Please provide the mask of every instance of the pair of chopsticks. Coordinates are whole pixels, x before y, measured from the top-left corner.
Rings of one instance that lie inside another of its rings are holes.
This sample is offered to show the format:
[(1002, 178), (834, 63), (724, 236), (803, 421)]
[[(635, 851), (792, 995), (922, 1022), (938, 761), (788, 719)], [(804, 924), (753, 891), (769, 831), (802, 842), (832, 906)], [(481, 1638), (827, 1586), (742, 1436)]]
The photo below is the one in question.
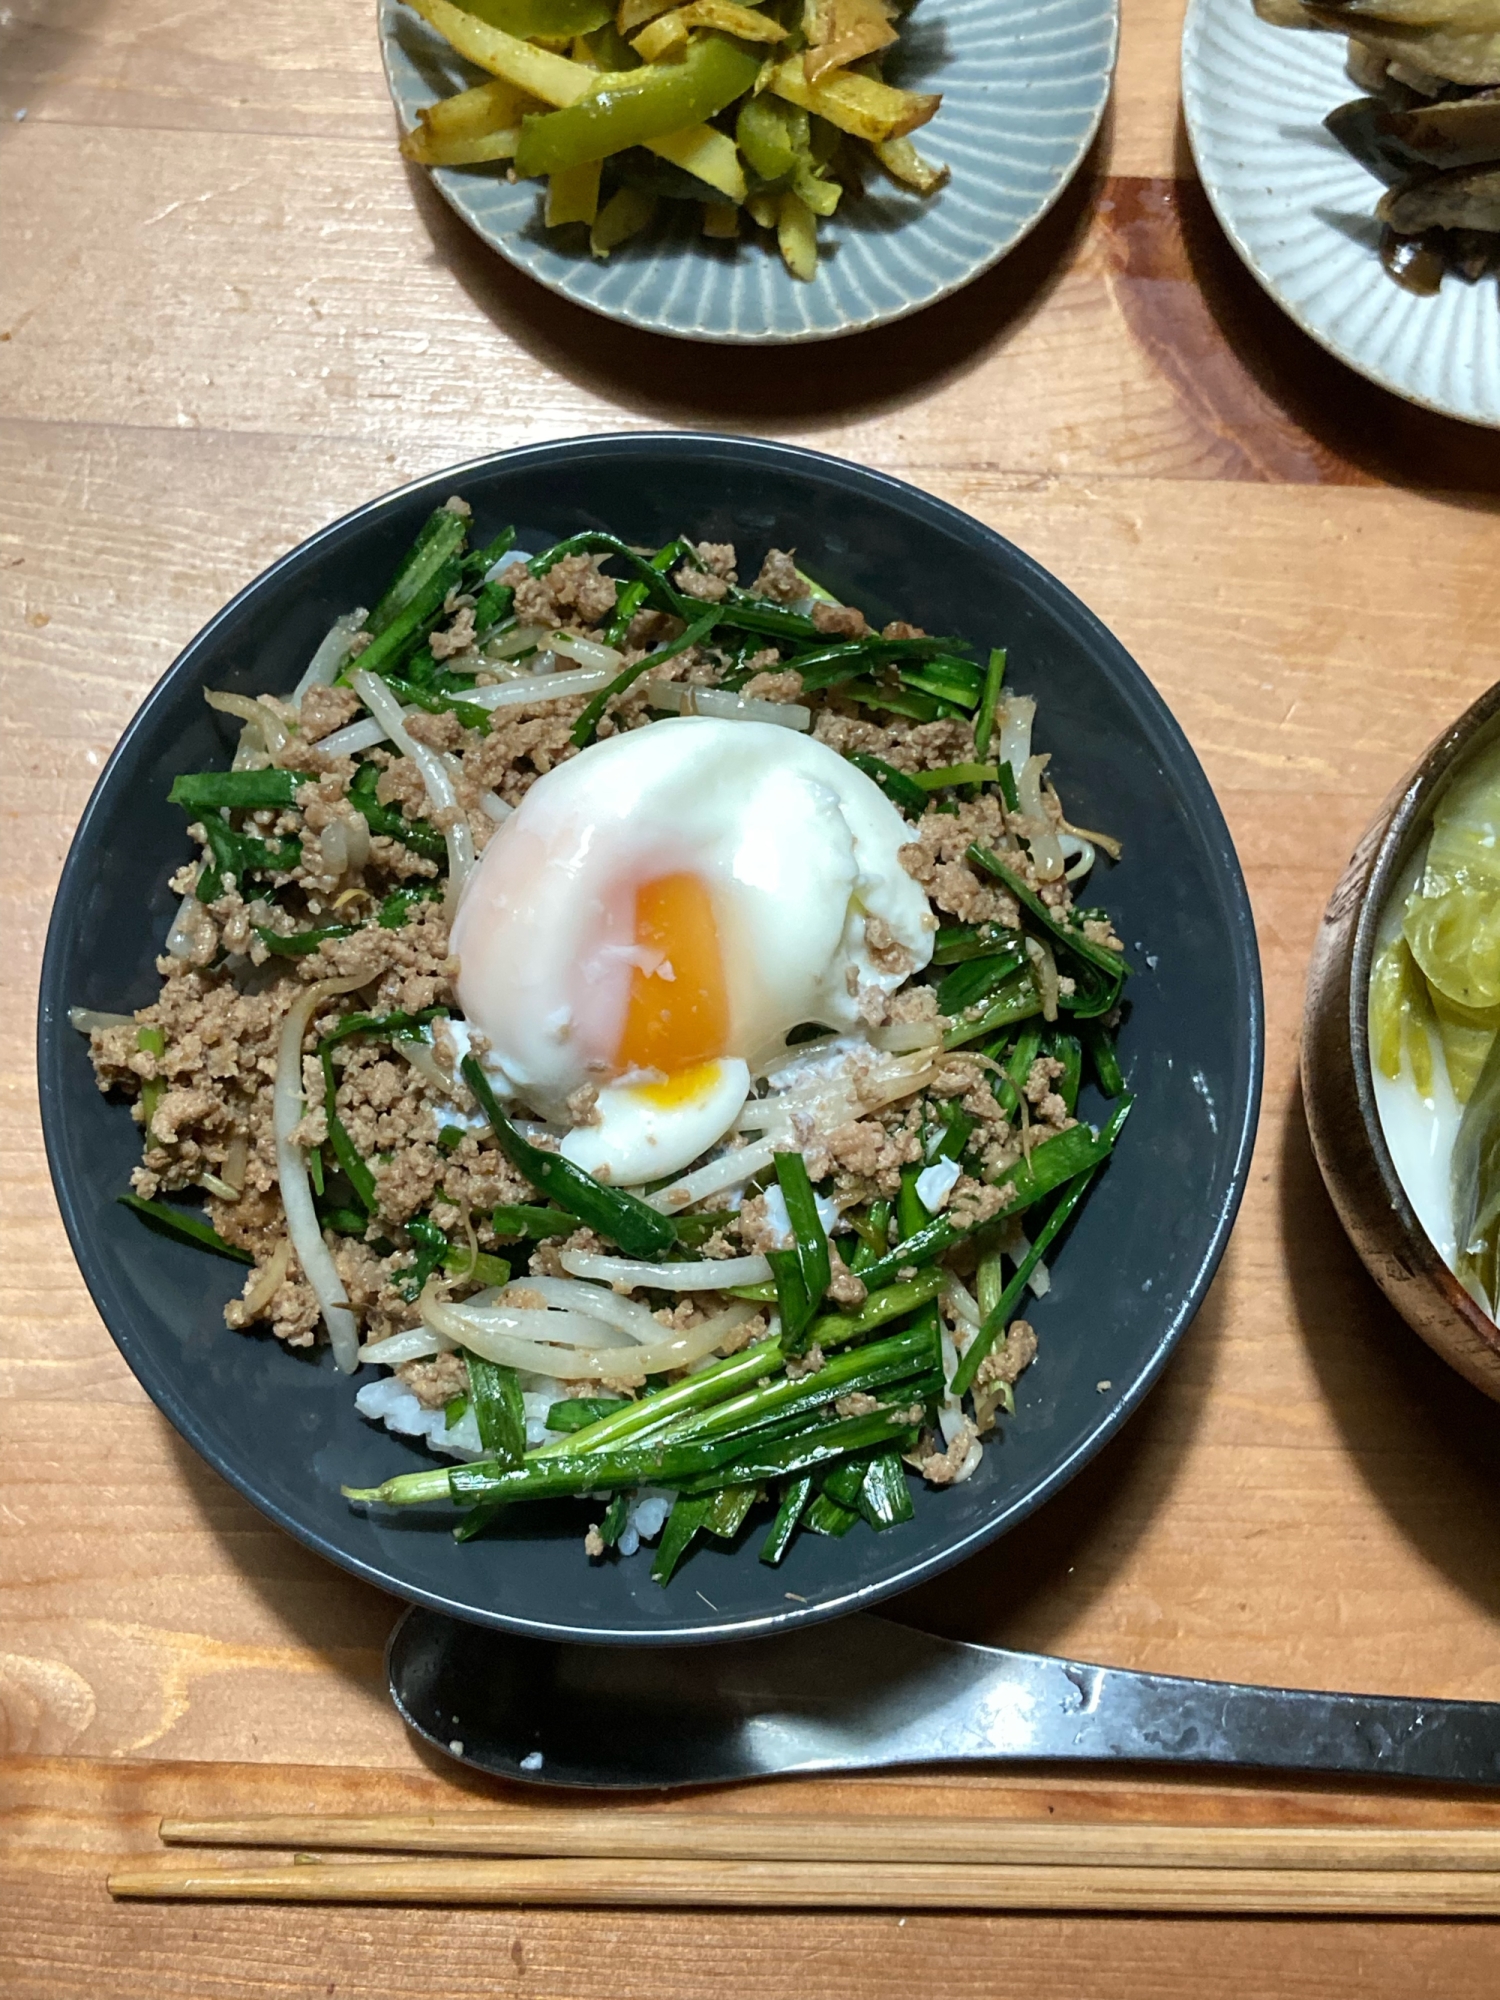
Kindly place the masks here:
[[(264, 1868), (159, 1866), (118, 1871), (107, 1882), (114, 1897), (249, 1901), (656, 1907), (1032, 1910), (1500, 1916), (1500, 1828), (1250, 1827), (1074, 1824), (878, 1816), (832, 1818), (652, 1811), (545, 1810), (522, 1814), (442, 1813), (360, 1817), (283, 1815), (160, 1823), (166, 1844), (293, 1849), (297, 1860)], [(323, 1861), (318, 1852), (374, 1851), (397, 1859)]]

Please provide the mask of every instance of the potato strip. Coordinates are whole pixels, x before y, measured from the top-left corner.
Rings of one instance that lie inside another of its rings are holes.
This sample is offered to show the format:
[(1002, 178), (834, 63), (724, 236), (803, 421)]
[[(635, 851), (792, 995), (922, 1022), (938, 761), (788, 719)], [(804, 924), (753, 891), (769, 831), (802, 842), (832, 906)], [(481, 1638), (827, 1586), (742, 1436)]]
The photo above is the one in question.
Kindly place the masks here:
[(772, 92), (800, 108), (819, 115), (842, 130), (872, 143), (902, 137), (931, 120), (941, 103), (941, 96), (902, 91), (862, 75), (837, 71), (815, 85), (808, 83), (800, 57), (790, 57), (773, 67), (767, 85)]

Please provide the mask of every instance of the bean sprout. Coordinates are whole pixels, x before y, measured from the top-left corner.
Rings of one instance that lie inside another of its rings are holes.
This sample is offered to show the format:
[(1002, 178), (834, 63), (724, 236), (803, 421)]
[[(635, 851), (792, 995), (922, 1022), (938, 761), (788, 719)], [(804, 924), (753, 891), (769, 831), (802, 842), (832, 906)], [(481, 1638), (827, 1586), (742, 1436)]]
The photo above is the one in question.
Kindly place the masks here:
[[(473, 1352), (505, 1365), (567, 1381), (597, 1380), (622, 1386), (639, 1386), (652, 1374), (679, 1370), (714, 1352), (754, 1314), (754, 1306), (744, 1301), (696, 1327), (645, 1345), (617, 1347), (601, 1343), (594, 1346), (551, 1345), (502, 1328), (497, 1313), (476, 1313), (471, 1306), (446, 1304), (429, 1286), (422, 1299), (423, 1322)], [(528, 1319), (583, 1319), (581, 1314), (527, 1314)], [(511, 1312), (503, 1317), (513, 1321), (522, 1315)]]
[(752, 1255), (720, 1260), (712, 1259), (656, 1264), (565, 1249), (561, 1254), (562, 1267), (578, 1277), (631, 1289), (648, 1287), (668, 1291), (699, 1291), (720, 1290), (765, 1282), (772, 1277), (771, 1266), (764, 1256)]
[(347, 1293), (318, 1223), (304, 1152), (291, 1136), (304, 1114), (302, 1071), (303, 1040), (310, 1020), (323, 1000), (370, 983), (370, 973), (313, 983), (292, 1005), (283, 1023), (278, 1050), (273, 1106), (273, 1127), (281, 1198), (292, 1245), (327, 1325), (337, 1366), (347, 1374), (358, 1366), (358, 1331)]
[(446, 899), (452, 914), (476, 861), (472, 835), (458, 804), (451, 778), (440, 756), (427, 746), (417, 742), (407, 731), (401, 708), (385, 683), (369, 671), (357, 670), (349, 676), (351, 684), (391, 738), (419, 769), (434, 814), (448, 820), (443, 829), (448, 850), (449, 874)]
[(799, 704), (774, 702), (678, 682), (657, 680), (649, 686), (649, 701), (654, 708), (670, 710), (680, 715), (701, 715), (721, 719), (764, 722), (800, 731), (811, 729), (812, 710)]
[(310, 687), (316, 685), (331, 685), (337, 678), (348, 658), (353, 637), (363, 626), (368, 615), (366, 609), (358, 608), (337, 619), (315, 651), (289, 699), (294, 706), (299, 706), (303, 696)]
[(616, 674), (607, 667), (594, 666), (550, 674), (535, 674), (476, 688), (463, 698), (468, 704), (489, 710), (545, 702), (594, 691), (609, 684)]

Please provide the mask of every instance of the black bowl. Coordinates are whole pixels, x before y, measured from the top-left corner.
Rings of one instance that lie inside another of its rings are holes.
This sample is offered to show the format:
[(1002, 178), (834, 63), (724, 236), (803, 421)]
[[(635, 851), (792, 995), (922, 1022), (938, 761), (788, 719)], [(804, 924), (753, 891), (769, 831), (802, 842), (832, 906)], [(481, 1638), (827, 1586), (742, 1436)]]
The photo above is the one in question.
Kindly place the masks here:
[[(143, 705), (99, 780), (63, 869), (42, 973), (39, 1054), (43, 1119), (57, 1198), (86, 1282), (129, 1366), (179, 1432), (255, 1505), (311, 1547), (396, 1594), (472, 1620), (557, 1639), (646, 1644), (749, 1636), (871, 1605), (974, 1553), (1058, 1490), (1138, 1406), (1203, 1297), (1222, 1252), (1248, 1172), (1263, 1062), (1258, 957), (1246, 892), (1228, 832), (1196, 757), (1148, 681), (1096, 617), (1029, 557), (957, 510), (883, 475), (801, 449), (746, 439), (650, 433), (545, 444), (481, 460), (387, 495), (314, 536), (252, 583), (191, 643)], [(835, 1541), (803, 1534), (779, 1570), (759, 1563), (755, 1530), (730, 1551), (695, 1553), (664, 1591), (649, 1578), (649, 1557), (588, 1563), (579, 1508), (517, 1511), (500, 1532), (459, 1547), (436, 1516), (360, 1512), (340, 1498), (340, 1483), (372, 1485), (426, 1455), (362, 1419), (325, 1349), (313, 1359), (223, 1327), (220, 1308), (238, 1287), (238, 1268), (149, 1234), (116, 1200), (138, 1155), (137, 1127), (96, 1090), (84, 1040), (67, 1023), (69, 1005), (126, 1011), (154, 997), (154, 958), (171, 917), (167, 875), (186, 853), (182, 813), (165, 802), (174, 773), (226, 762), (230, 738), (200, 689), (287, 690), (335, 615), (375, 595), (427, 511), (453, 491), (471, 501), (482, 537), (512, 522), (526, 547), (590, 526), (656, 546), (680, 531), (736, 543), (755, 561), (767, 545), (795, 546), (827, 585), (881, 621), (897, 616), (1009, 648), (1011, 684), (1040, 698), (1038, 731), (1073, 819), (1122, 836), (1126, 860), (1097, 879), (1136, 968), (1121, 1055), (1138, 1100), (1114, 1161), (1089, 1196), (1036, 1315), (1042, 1354), (1019, 1384), (1017, 1413), (966, 1485), (918, 1492), (912, 1524)]]

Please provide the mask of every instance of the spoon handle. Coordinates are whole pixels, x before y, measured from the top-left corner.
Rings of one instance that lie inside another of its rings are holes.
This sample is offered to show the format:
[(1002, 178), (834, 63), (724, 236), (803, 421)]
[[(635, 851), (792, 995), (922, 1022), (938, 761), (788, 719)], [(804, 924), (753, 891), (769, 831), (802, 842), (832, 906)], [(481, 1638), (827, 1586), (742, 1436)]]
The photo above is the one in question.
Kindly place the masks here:
[(1500, 1785), (1500, 1704), (1351, 1694), (1194, 1680), (1002, 1652), (989, 1669), (989, 1687), (997, 1695), (1023, 1682), (1032, 1696), (1000, 1755), (1235, 1767)]
[(707, 1648), (608, 1648), (516, 1638), (412, 1608), (392, 1635), (386, 1663), (392, 1696), (402, 1717), (438, 1750), (508, 1779), (587, 1788), (666, 1788), (799, 1773), (988, 1761), (1075, 1761), (1217, 1766), (1500, 1785), (1500, 1704), (1365, 1696), (1249, 1686), (1153, 1675), (938, 1639), (876, 1617), (856, 1616), (768, 1638)]

